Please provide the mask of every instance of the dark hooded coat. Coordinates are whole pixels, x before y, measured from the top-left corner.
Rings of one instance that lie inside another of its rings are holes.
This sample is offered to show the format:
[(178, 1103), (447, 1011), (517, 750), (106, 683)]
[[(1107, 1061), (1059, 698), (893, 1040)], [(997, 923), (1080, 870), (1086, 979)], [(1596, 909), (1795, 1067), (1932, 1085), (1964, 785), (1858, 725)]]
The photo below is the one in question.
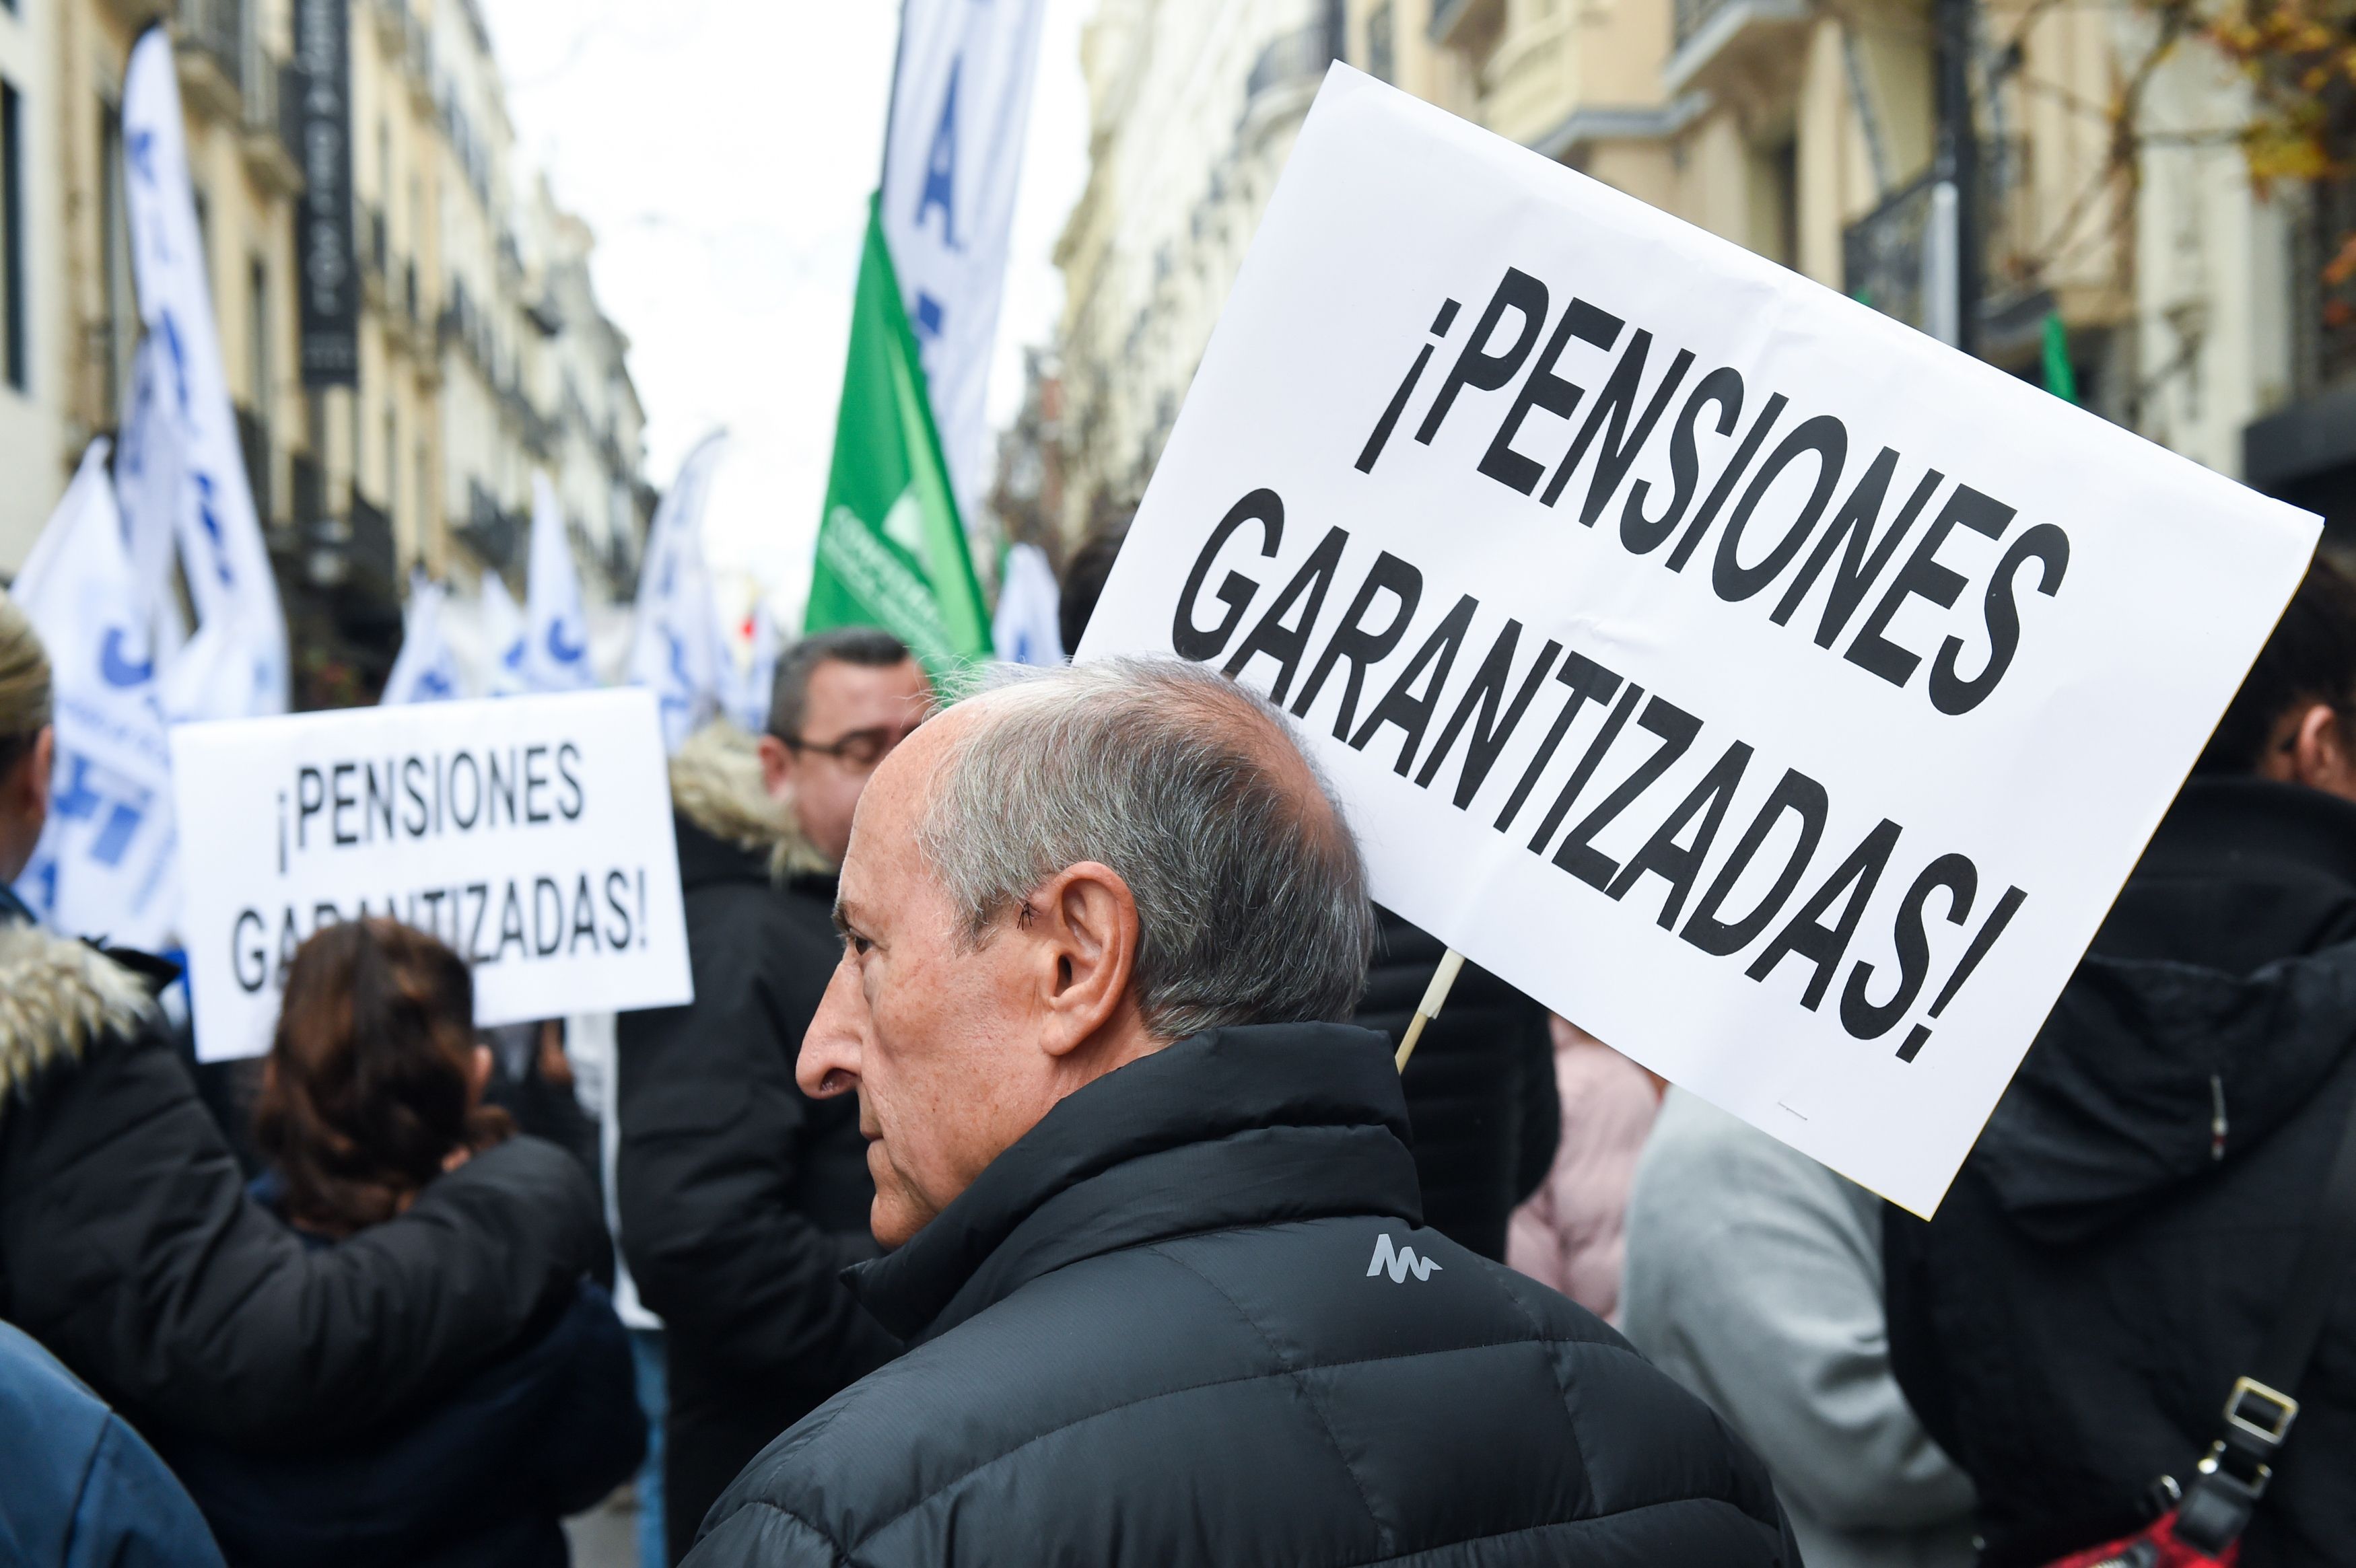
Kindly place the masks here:
[[(1428, 1025), (1403, 1076), (1427, 1224), (1486, 1258), (1503, 1262), (1512, 1211), (1544, 1182), (1556, 1155), (1562, 1119), (1548, 1016), (1545, 1008), (1476, 965), (1464, 965), (1440, 1012)], [(1377, 944), (1355, 1022), (1400, 1040), (1446, 949), (1440, 941), (1387, 910), (1378, 910)]]
[(536, 1140), (515, 1138), (431, 1184), (404, 1215), (331, 1250), (314, 1251), (247, 1196), (245, 1177), (163, 1031), (154, 991), (173, 971), (153, 960), (100, 951), (0, 917), (0, 1317), (21, 1327), (145, 1433), (177, 1432), (251, 1448), (284, 1448), (355, 1436), (434, 1403), (559, 1311), (606, 1248), (592, 1181), (572, 1157)]
[(697, 1568), (926, 1564), (1207, 1565), (1644, 1563), (1655, 1568), (1797, 1564), (1763, 1468), (1719, 1421), (1582, 1307), (1423, 1227), (1403, 1100), (1386, 1039), (1360, 1028), (1314, 1023), (1215, 1029), (1116, 1070), (1064, 1100), (899, 1251), (853, 1271), (853, 1288), (911, 1350), (823, 1406), (761, 1456), (720, 1500), (690, 1562)]
[[(2319, 792), (2250, 779), (2194, 780), (2171, 810), (1931, 1225), (1888, 1211), (1887, 1272), (1893, 1369), (1927, 1429), (1977, 1485), (1988, 1568), (2024, 1568), (2127, 1534), (2147, 1520), (2147, 1488), (2163, 1474), (2185, 1483), (2218, 1431), (2227, 1393), (2271, 1327), (2338, 1140), (2356, 1104), (2356, 807)], [(2299, 1398), (2301, 1409), (2243, 1544), (2242, 1568), (2344, 1563), (2356, 1555), (2356, 1271), (2348, 1271)]]
[(800, 1044), (841, 953), (831, 922), (834, 880), (767, 800), (745, 736), (710, 730), (691, 740), (670, 769), (694, 997), (691, 1006), (622, 1014), (617, 1029), (619, 1142), (616, 1176), (622, 1248), (642, 1301), (666, 1321), (669, 1404), (664, 1445), (666, 1528), (677, 1557), (720, 1492), (769, 1441), (898, 1349), (839, 1282), (842, 1268), (876, 1253), (867, 1225), (873, 1193), (855, 1099), (810, 1100), (794, 1081)]

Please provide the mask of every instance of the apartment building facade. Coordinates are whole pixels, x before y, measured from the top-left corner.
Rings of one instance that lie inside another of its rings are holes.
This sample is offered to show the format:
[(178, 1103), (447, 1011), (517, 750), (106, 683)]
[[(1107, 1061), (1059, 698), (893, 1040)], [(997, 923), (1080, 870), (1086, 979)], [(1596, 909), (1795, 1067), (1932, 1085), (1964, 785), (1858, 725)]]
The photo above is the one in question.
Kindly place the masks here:
[[(139, 329), (120, 185), (119, 91), (129, 48), (150, 24), (172, 32), (213, 300), (242, 445), (291, 622), (298, 703), (369, 700), (398, 643), (402, 581), (413, 565), (468, 587), (486, 570), (519, 581), (533, 469), (556, 477), (592, 597), (627, 593), (652, 497), (643, 481), (643, 412), (626, 370), (626, 342), (598, 307), (586, 268), (593, 240), (520, 165), (487, 30), (474, 0), (0, 0), (0, 75), (19, 93), (5, 165), (23, 167), (21, 235), (24, 326), (0, 343), (0, 370), (22, 347), (27, 389), (0, 389), (0, 570), (18, 564), (89, 440), (115, 426)], [(313, 157), (319, 178), (348, 184), (348, 232), (300, 252), (312, 282), (349, 270), (350, 301), (323, 327), (297, 258)], [(297, 42), (348, 69), (324, 145)]]

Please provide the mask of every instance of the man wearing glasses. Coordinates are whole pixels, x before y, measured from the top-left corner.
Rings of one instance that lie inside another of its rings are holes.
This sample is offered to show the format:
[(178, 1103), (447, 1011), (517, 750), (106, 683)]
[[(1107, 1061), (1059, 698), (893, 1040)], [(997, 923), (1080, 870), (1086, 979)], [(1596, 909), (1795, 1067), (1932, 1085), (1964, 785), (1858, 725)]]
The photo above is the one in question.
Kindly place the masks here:
[(767, 731), (755, 747), (742, 734), (714, 728), (693, 738), (672, 763), (671, 782), (695, 994), (691, 1006), (623, 1015), (619, 1023), (617, 1191), (624, 1250), (641, 1298), (666, 1320), (669, 1386), (662, 1506), (671, 1561), (678, 1561), (718, 1494), (772, 1438), (898, 1349), (836, 1279), (843, 1265), (875, 1254), (867, 1219), (873, 1192), (854, 1104), (808, 1099), (793, 1077), (803, 1037), (841, 955), (831, 910), (855, 806), (875, 768), (922, 720), (931, 694), (923, 671), (898, 639), (870, 628), (817, 634), (786, 651), (776, 667)]

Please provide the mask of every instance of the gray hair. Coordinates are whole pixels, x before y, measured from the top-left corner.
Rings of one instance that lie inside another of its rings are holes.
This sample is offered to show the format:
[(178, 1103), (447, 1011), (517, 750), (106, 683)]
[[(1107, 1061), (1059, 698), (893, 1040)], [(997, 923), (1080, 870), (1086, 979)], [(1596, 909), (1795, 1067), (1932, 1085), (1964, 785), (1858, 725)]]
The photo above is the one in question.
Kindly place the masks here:
[(13, 597), (0, 591), (0, 774), (5, 774), (36, 746), (40, 731), (52, 722), (52, 688), (50, 666), (37, 634)]
[(983, 678), (984, 710), (956, 738), (940, 767), (918, 829), (918, 845), (958, 906), (968, 946), (981, 945), (996, 920), (1023, 909), (1033, 891), (1068, 866), (1089, 859), (1108, 867), (1130, 886), (1141, 927), (1134, 985), (1142, 1020), (1154, 1038), (1168, 1040), (1237, 1024), (1347, 1019), (1363, 992), (1375, 929), (1362, 861), (1341, 809), (1281, 714), (1255, 694), (1203, 667), (1172, 659), (1118, 658), (1039, 670), (1003, 666)]

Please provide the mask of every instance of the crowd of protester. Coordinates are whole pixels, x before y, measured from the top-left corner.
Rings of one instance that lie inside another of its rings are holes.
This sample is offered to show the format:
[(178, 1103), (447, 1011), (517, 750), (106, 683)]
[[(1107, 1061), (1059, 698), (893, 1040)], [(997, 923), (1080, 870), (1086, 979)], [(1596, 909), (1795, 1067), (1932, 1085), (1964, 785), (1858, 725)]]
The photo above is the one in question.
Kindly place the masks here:
[[(1813, 1563), (1818, 1568), (2033, 1568), (2075, 1558), (2147, 1568), (2229, 1534), (2245, 1568), (2356, 1560), (2356, 583), (2319, 561), (2261, 656), (1933, 1221), (1906, 1215), (1468, 966), (1402, 1073), (1392, 1059), (1442, 944), (1368, 899), (1350, 830), (1282, 717), (1241, 688), (1188, 666), (1114, 660), (992, 683), (941, 713), (910, 651), (875, 630), (813, 635), (779, 659), (766, 733), (704, 730), (669, 767), (695, 1000), (678, 1008), (477, 1033), (466, 966), (434, 937), (378, 919), (325, 929), (293, 956), (273, 1049), (236, 1092), (197, 1087), (168, 965), (41, 930), (8, 895), (49, 810), (49, 672), (31, 628), (0, 596), (0, 1563), (38, 1564), (562, 1564), (562, 1519), (632, 1483), (646, 1567), (973, 1562)], [(1076, 647), (1120, 540), (1108, 531), (1067, 563), (1062, 633)]]

